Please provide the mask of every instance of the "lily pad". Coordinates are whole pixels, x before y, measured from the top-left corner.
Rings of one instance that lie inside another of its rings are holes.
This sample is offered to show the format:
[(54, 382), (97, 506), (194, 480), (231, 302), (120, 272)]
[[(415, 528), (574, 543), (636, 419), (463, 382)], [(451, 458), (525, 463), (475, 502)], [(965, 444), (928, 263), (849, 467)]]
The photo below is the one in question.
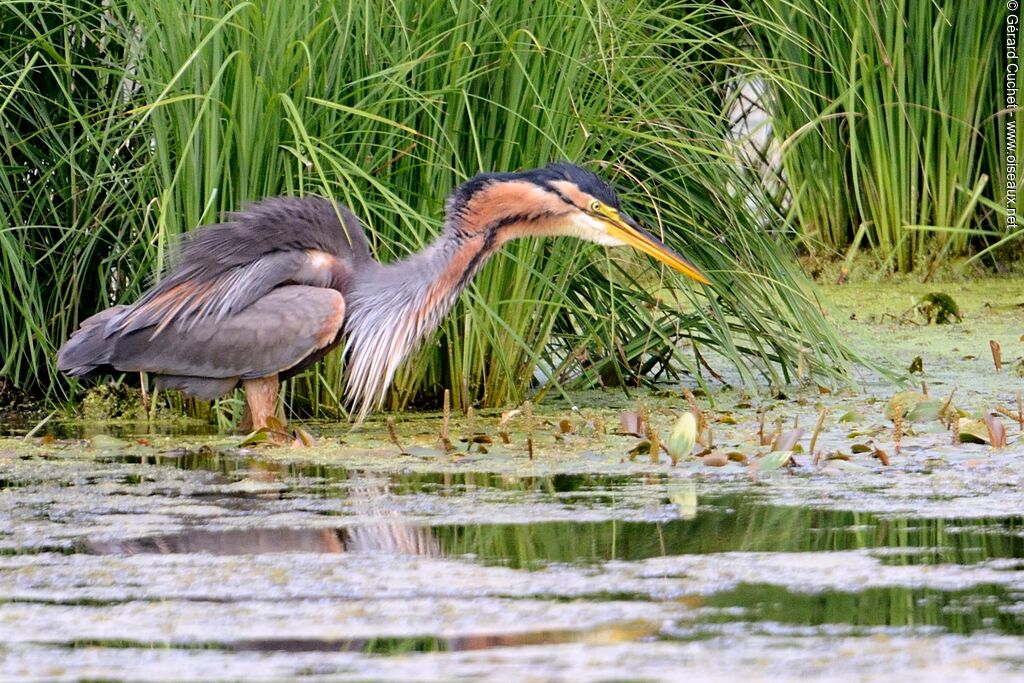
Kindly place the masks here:
[(778, 469), (792, 460), (792, 452), (787, 450), (785, 451), (773, 451), (767, 454), (754, 463), (761, 472), (770, 472)]
[(931, 422), (939, 419), (944, 405), (944, 401), (929, 398), (917, 404), (914, 408), (905, 415), (905, 419), (911, 422)]
[(937, 420), (942, 411), (945, 404), (942, 400), (931, 398), (917, 391), (909, 390), (895, 394), (889, 402), (885, 411), (885, 417), (890, 420), (895, 419), (897, 405), (902, 406), (903, 419), (910, 422), (925, 422)]
[(841, 471), (853, 473), (862, 473), (872, 471), (872, 469), (858, 464), (854, 462), (840, 459), (831, 459), (827, 461), (825, 469), (827, 471)]
[(726, 454), (720, 453), (710, 453), (702, 458), (704, 465), (710, 467), (723, 467), (731, 461)]
[(98, 434), (90, 438), (90, 445), (97, 450), (120, 450), (129, 447), (128, 442), (106, 434)]
[(934, 323), (939, 325), (962, 321), (961, 311), (956, 301), (949, 295), (939, 292), (932, 292), (921, 297), (916, 306), (917, 310), (926, 317), (929, 323)]
[(778, 435), (772, 445), (772, 451), (793, 451), (804, 432), (804, 428), (797, 428)]
[(989, 444), (989, 439), (988, 427), (981, 420), (968, 419), (961, 419), (959, 425), (959, 442), (964, 443)]

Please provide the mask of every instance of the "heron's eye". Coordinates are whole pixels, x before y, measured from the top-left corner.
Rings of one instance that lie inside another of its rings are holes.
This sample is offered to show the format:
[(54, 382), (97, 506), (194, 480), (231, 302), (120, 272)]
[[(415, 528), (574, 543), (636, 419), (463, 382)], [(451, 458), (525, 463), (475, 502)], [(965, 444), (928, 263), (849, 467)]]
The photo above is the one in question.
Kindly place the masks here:
[(601, 202), (597, 200), (593, 200), (590, 204), (589, 208), (591, 212), (597, 213), (600, 212), (601, 206)]

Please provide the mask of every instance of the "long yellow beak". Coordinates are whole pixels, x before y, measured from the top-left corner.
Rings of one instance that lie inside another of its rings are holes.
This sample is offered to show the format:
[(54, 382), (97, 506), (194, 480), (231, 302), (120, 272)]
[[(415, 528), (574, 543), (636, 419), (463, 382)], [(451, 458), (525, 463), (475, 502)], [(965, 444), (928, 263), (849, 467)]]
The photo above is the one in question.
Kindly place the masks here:
[(625, 214), (612, 209), (603, 214), (608, 224), (608, 234), (645, 253), (702, 284), (710, 284), (710, 280), (697, 268), (686, 259), (653, 235), (643, 229), (631, 218)]

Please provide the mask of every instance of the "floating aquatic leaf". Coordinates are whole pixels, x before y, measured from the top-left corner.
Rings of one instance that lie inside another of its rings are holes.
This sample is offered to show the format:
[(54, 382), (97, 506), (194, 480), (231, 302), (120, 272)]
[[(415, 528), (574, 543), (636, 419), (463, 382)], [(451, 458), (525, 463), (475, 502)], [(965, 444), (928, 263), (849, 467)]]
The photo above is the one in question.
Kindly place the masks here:
[(791, 461), (792, 455), (791, 451), (786, 450), (782, 451), (774, 450), (758, 460), (755, 463), (761, 472), (770, 472), (778, 469)]
[(952, 297), (939, 291), (923, 295), (916, 305), (917, 310), (924, 315), (929, 323), (942, 324), (951, 324), (954, 320), (958, 322), (962, 321), (961, 313), (958, 305)]
[(774, 440), (772, 446), (772, 451), (792, 451), (804, 433), (804, 428), (798, 428), (779, 434)]
[(896, 393), (888, 403), (885, 410), (886, 419), (893, 420), (896, 415), (896, 406), (901, 406), (904, 420), (916, 422), (930, 421), (937, 419), (944, 405), (943, 401), (931, 398), (915, 390), (909, 390)]
[(981, 420), (967, 419), (960, 419), (958, 436), (961, 443), (968, 443), (985, 444), (989, 443), (988, 427)]
[(723, 467), (729, 463), (729, 458), (724, 453), (712, 453), (703, 457), (702, 460), (704, 465), (710, 467)]
[(252, 446), (266, 443), (268, 440), (268, 431), (265, 429), (261, 429), (253, 432), (246, 436), (239, 444), (240, 447)]
[(984, 416), (983, 420), (987, 428), (989, 441), (990, 445), (995, 448), (1005, 447), (1007, 443), (1005, 428), (1000, 419), (996, 415), (989, 414)]
[(405, 454), (410, 456), (422, 458), (436, 458), (445, 455), (446, 451), (439, 449), (428, 447), (417, 446), (410, 446), (405, 450)]
[(697, 430), (697, 418), (692, 412), (686, 411), (676, 421), (666, 445), (669, 454), (675, 461), (687, 457), (691, 452), (696, 442)]
[(847, 436), (851, 440), (865, 437), (869, 438), (876, 437), (887, 430), (881, 426), (874, 426), (869, 428), (860, 430), (855, 430), (848, 433)]
[(856, 443), (851, 446), (851, 452), (855, 454), (860, 453), (866, 453), (873, 452), (874, 448), (869, 445), (865, 444)]
[(860, 422), (864, 420), (864, 417), (861, 413), (854, 409), (852, 409), (847, 411), (839, 418), (839, 422), (844, 423)]
[(634, 436), (643, 437), (645, 433), (643, 421), (637, 412), (631, 411), (625, 411), (619, 415), (623, 433)]
[(300, 427), (294, 429), (295, 439), (291, 447), (297, 448), (300, 447), (311, 447), (315, 446), (317, 442), (314, 436), (307, 431)]
[(943, 401), (936, 399), (929, 398), (920, 402), (911, 410), (904, 415), (904, 419), (911, 422), (929, 422), (938, 420), (945, 405)]
[(860, 465), (854, 462), (838, 459), (831, 459), (826, 464), (826, 471), (843, 471), (853, 473), (859, 473), (872, 472), (871, 468)]
[(90, 444), (94, 449), (101, 450), (116, 450), (123, 449), (129, 446), (128, 442), (106, 434), (98, 434), (90, 438)]

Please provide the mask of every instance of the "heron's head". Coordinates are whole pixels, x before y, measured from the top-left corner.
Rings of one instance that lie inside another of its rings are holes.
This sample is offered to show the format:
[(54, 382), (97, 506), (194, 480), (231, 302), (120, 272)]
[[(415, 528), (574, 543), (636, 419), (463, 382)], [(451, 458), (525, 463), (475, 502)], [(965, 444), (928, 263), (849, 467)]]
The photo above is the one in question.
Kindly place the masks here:
[(452, 193), (448, 203), (448, 220), (452, 229), (483, 239), (495, 248), (510, 239), (527, 236), (572, 236), (609, 247), (629, 245), (701, 283), (709, 284), (707, 277), (684, 257), (642, 228), (622, 210), (620, 201), (614, 190), (593, 172), (569, 163), (556, 163), (542, 168), (514, 173), (481, 174), (461, 185)]

